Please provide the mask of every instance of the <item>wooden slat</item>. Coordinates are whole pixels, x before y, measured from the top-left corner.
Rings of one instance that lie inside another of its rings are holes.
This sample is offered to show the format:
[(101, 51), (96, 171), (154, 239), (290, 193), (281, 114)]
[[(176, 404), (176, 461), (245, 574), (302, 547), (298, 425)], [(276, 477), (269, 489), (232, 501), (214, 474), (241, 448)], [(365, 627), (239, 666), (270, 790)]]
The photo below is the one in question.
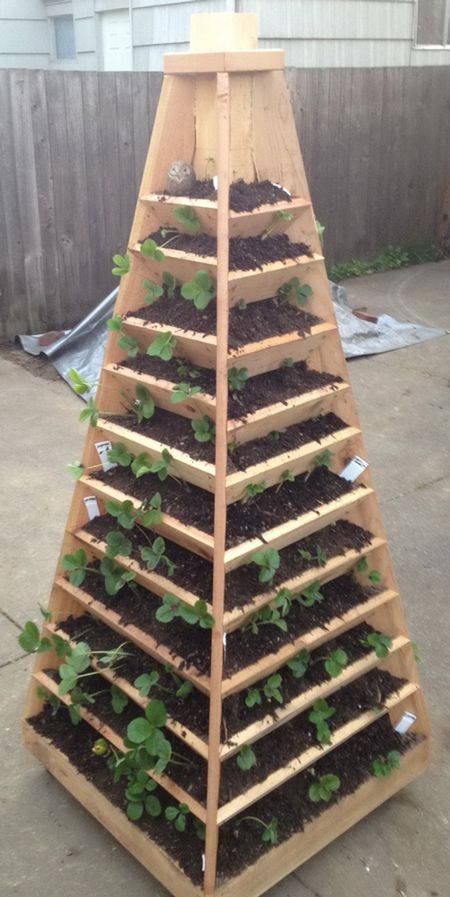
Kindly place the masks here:
[(169, 74), (187, 74), (192, 75), (206, 73), (226, 72), (257, 71), (280, 69), (284, 69), (284, 50), (257, 50), (251, 51), (247, 50), (243, 52), (235, 51), (230, 52), (190, 53), (164, 54), (164, 73)]
[(81, 589), (71, 585), (65, 578), (58, 577), (55, 582), (56, 586), (76, 600), (84, 609), (100, 620), (124, 638), (124, 640), (132, 642), (162, 664), (171, 664), (181, 677), (189, 680), (202, 692), (209, 695), (209, 679), (187, 663), (185, 659), (172, 654), (169, 647), (158, 642), (151, 636), (140, 629), (134, 624), (123, 624), (118, 613), (110, 609)]
[(122, 811), (110, 803), (106, 796), (73, 767), (68, 758), (45, 738), (37, 734), (30, 724), (23, 722), (23, 734), (25, 746), (104, 828), (159, 881), (176, 897), (202, 897), (202, 890), (194, 886), (175, 861), (171, 858), (134, 824), (130, 822)]
[(426, 739), (408, 751), (402, 758), (400, 769), (386, 779), (371, 778), (354, 793), (340, 800), (331, 809), (326, 809), (312, 823), (308, 823), (302, 833), (295, 834), (287, 841), (272, 849), (261, 857), (236, 878), (230, 879), (217, 889), (215, 897), (241, 897), (247, 895), (258, 897), (346, 831), (422, 773), (429, 764), (430, 746)]
[(326, 628), (319, 627), (300, 636), (274, 653), (269, 654), (223, 681), (222, 688), (222, 697), (227, 697), (248, 687), (260, 679), (270, 675), (290, 660), (301, 650), (305, 648), (311, 651), (323, 644), (337, 637), (364, 620), (368, 620), (369, 616), (375, 611), (387, 605), (397, 597), (397, 592), (386, 590), (348, 611), (340, 617), (336, 617), (326, 623)]
[[(278, 707), (275, 714), (269, 714), (236, 733), (225, 743), (221, 745), (221, 757), (223, 761), (236, 754), (244, 744), (251, 744), (288, 722), (314, 704), (316, 700), (328, 697), (377, 667), (382, 665), (373, 650), (360, 659), (348, 665), (336, 679), (328, 679), (293, 698), (288, 704)], [(390, 657), (411, 643), (405, 636), (399, 636), (393, 639)]]
[[(166, 791), (179, 802), (187, 804), (191, 812), (204, 823), (206, 816), (204, 807), (191, 797), (185, 789), (181, 787), (166, 774), (159, 775), (149, 768), (148, 774)], [(110, 726), (97, 717), (94, 710), (88, 710), (83, 706), (79, 706), (80, 715), (100, 736), (104, 738), (122, 753), (126, 753), (127, 749), (121, 736)], [(57, 697), (64, 704), (69, 707), (72, 702), (69, 695), (59, 696), (58, 691), (58, 684), (50, 677), (43, 672), (33, 673), (33, 677), (38, 684)]]
[(145, 373), (138, 373), (131, 369), (114, 364), (108, 364), (103, 368), (113, 380), (117, 380), (120, 384), (126, 386), (133, 394), (137, 385), (141, 384), (149, 390), (156, 404), (166, 410), (190, 418), (207, 415), (215, 420), (216, 410), (216, 398), (205, 393), (200, 393), (188, 399), (184, 402), (175, 405), (170, 401), (175, 381), (164, 380)]
[(218, 816), (220, 826), (301, 772), (369, 726), (374, 723), (374, 719), (378, 719), (397, 707), (418, 690), (418, 686), (409, 682), (398, 692), (387, 698), (381, 711), (375, 715), (373, 709), (369, 710), (342, 726), (333, 733), (329, 744), (318, 744), (301, 753), (285, 767), (279, 769), (268, 775), (264, 781), (255, 785), (220, 808)]

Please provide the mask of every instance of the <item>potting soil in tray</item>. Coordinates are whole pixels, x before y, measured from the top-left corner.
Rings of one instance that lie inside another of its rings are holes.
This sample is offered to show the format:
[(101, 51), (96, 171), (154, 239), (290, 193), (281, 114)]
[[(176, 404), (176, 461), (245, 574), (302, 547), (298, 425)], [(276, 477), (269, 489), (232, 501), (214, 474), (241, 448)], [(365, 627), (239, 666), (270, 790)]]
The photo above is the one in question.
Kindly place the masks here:
[[(290, 367), (283, 366), (275, 370), (249, 378), (243, 391), (230, 393), (228, 404), (228, 418), (241, 419), (255, 411), (279, 403), (284, 403), (287, 399), (305, 394), (314, 390), (341, 383), (343, 378), (336, 375), (316, 371), (308, 367), (305, 362), (299, 362)], [(187, 381), (201, 388), (207, 395), (215, 396), (216, 382), (215, 370), (203, 368), (194, 368), (195, 377), (186, 374), (180, 375), (178, 371), (180, 360), (175, 359), (165, 362), (158, 358), (143, 354), (134, 359), (125, 359), (116, 369), (124, 368), (128, 369), (176, 384)]]
[[(230, 350), (275, 336), (291, 333), (302, 335), (309, 333), (313, 326), (322, 323), (322, 319), (275, 297), (264, 301), (253, 302), (244, 308), (234, 307), (229, 311), (229, 333), (228, 342)], [(164, 287), (164, 294), (159, 300), (138, 310), (127, 313), (126, 317), (138, 318), (146, 322), (159, 323), (168, 326), (209, 335), (216, 335), (217, 330), (216, 313), (216, 304), (213, 300), (204, 310), (197, 309), (191, 302), (184, 299), (177, 287), (172, 298)], [(238, 356), (235, 364), (239, 363)]]
[[(250, 812), (244, 812), (221, 827), (218, 858), (218, 872), (222, 878), (229, 879), (254, 862), (262, 854), (271, 849), (271, 845), (261, 841), (261, 826), (243, 817), (251, 815), (267, 821), (273, 818), (278, 819), (278, 839), (281, 844), (294, 833), (303, 831), (305, 825), (344, 797), (355, 792), (359, 786), (372, 777), (372, 762), (394, 749), (402, 754), (418, 743), (420, 737), (408, 735), (401, 736), (394, 732), (388, 719), (383, 717), (314, 764), (314, 777), (331, 773), (339, 776), (341, 785), (327, 804), (310, 802), (307, 791), (314, 780), (312, 771), (301, 773), (253, 805)], [(49, 739), (82, 775), (104, 794), (111, 803), (126, 812), (123, 784), (113, 785), (111, 772), (104, 758), (96, 756), (91, 750), (99, 734), (83, 721), (74, 728), (68, 721), (66, 713), (53, 716), (48, 707), (43, 712), (27, 721), (37, 733)], [(184, 833), (180, 835), (162, 816), (155, 819), (145, 815), (135, 824), (167, 852), (196, 885), (202, 882), (202, 856), (205, 845), (197, 838), (191, 816)], [(174, 804), (174, 799), (160, 787), (154, 793), (160, 800), (163, 808)]]
[[(346, 423), (333, 412), (290, 426), (285, 430), (239, 445), (229, 454), (227, 470), (228, 474), (243, 470), (289, 451), (293, 451), (311, 442), (317, 442), (319, 446), (322, 439), (346, 427)], [(197, 441), (190, 419), (156, 408), (152, 418), (138, 423), (134, 414), (114, 417), (114, 423), (139, 434), (160, 441), (170, 449), (175, 448), (186, 453), (191, 457), (215, 465), (215, 447), (212, 442), (202, 443)]]
[[(274, 527), (310, 511), (317, 511), (323, 505), (335, 500), (352, 491), (354, 485), (323, 467), (318, 467), (311, 475), (305, 474), (297, 477), (293, 483), (287, 481), (277, 493), (277, 486), (272, 487), (244, 504), (240, 502), (230, 505), (227, 514), (227, 547), (231, 547), (258, 536)], [(181, 483), (169, 478), (162, 482), (153, 474), (136, 479), (130, 468), (114, 468), (113, 470), (96, 472), (94, 478), (142, 502), (149, 500), (154, 493), (159, 492), (162, 498), (162, 511), (186, 525), (195, 527), (208, 534), (213, 534), (214, 514), (214, 495), (190, 484)]]
[[(247, 183), (240, 179), (230, 184), (229, 195), (230, 209), (236, 212), (252, 211), (262, 205), (269, 204), (271, 205), (292, 200), (291, 194), (281, 186), (274, 184), (268, 180), (258, 181)], [(212, 201), (217, 201), (217, 192), (212, 179), (196, 181), (187, 198), (206, 199)], [(169, 198), (170, 194), (163, 191), (156, 191), (164, 197)]]
[[(320, 571), (320, 566), (317, 560), (317, 552), (319, 548), (326, 554), (328, 560), (341, 555), (352, 549), (359, 551), (369, 544), (373, 534), (343, 519), (319, 531), (280, 550), (280, 566), (276, 572), (271, 586), (273, 590), (287, 580), (300, 575), (305, 571), (315, 567)], [(165, 554), (176, 567), (170, 578), (174, 583), (191, 592), (199, 598), (211, 603), (212, 597), (212, 563), (188, 551), (170, 540), (165, 539)], [(270, 590), (259, 582), (259, 568), (254, 564), (247, 564), (227, 574), (225, 578), (225, 610), (229, 611), (236, 607), (247, 605), (256, 595)], [(95, 518), (82, 528), (98, 540), (105, 541), (107, 534), (117, 529), (116, 519), (108, 515), (103, 515)], [(149, 544), (140, 530), (127, 531), (127, 537), (132, 543), (131, 558), (139, 563), (145, 571), (145, 566), (140, 557), (140, 549)], [(167, 570), (164, 565), (158, 566), (156, 573), (167, 577)], [(299, 548), (311, 554), (311, 559), (301, 558)], [(148, 531), (148, 538), (153, 541), (153, 534)]]
[[(322, 586), (323, 600), (305, 608), (295, 601), (287, 618), (289, 632), (283, 632), (274, 626), (262, 626), (256, 636), (250, 629), (236, 630), (228, 634), (224, 663), (224, 678), (228, 678), (268, 654), (275, 654), (282, 647), (317, 627), (326, 628), (327, 623), (336, 617), (341, 617), (351, 608), (362, 605), (377, 593), (376, 589), (363, 587), (351, 575), (347, 574)], [(91, 597), (118, 614), (121, 623), (125, 626), (132, 624), (151, 636), (157, 644), (164, 645), (174, 658), (178, 656), (184, 660), (183, 667), (193, 667), (202, 674), (208, 675), (210, 667), (211, 632), (196, 626), (191, 626), (178, 618), (168, 624), (160, 623), (156, 618), (156, 611), (161, 601), (147, 590), (135, 584), (123, 587), (116, 596), (109, 596), (104, 589), (103, 577), (93, 572), (88, 572), (82, 587)], [(94, 571), (100, 565), (93, 563)]]
[[(229, 271), (244, 271), (262, 269), (264, 265), (294, 259), (313, 256), (310, 246), (302, 242), (296, 243), (290, 241), (288, 235), (283, 233), (268, 236), (232, 237), (229, 241)], [(145, 239), (151, 239), (165, 251), (175, 250), (203, 257), (215, 258), (217, 254), (217, 238), (204, 233), (193, 235), (179, 233), (174, 236), (165, 234), (159, 230), (149, 234)]]
[[(278, 717), (282, 707), (313, 687), (330, 680), (322, 660), (338, 648), (346, 651), (349, 666), (374, 650), (364, 643), (367, 635), (376, 631), (366, 623), (362, 623), (337, 638), (330, 641), (311, 652), (311, 663), (302, 678), (295, 678), (287, 664), (278, 670), (282, 677), (281, 691), (283, 700), (282, 704), (270, 701), (261, 690), (261, 703), (249, 708), (245, 703), (246, 690), (228, 697), (223, 700), (221, 742), (233, 741), (233, 736), (255, 722), (269, 716)], [(169, 715), (204, 739), (208, 739), (209, 711), (209, 701), (206, 695), (194, 688), (186, 699), (177, 698), (176, 693), (179, 683), (162, 665), (129, 641), (125, 647), (127, 655), (115, 669), (116, 674), (131, 684), (143, 673), (158, 672), (159, 683), (152, 688), (151, 697), (163, 700)], [(123, 644), (123, 639), (108, 627), (88, 614), (76, 618), (70, 617), (59, 624), (59, 629), (75, 642), (85, 641), (96, 651), (111, 651)], [(264, 677), (252, 686), (261, 689), (265, 681)], [(335, 679), (337, 688), (340, 680)]]

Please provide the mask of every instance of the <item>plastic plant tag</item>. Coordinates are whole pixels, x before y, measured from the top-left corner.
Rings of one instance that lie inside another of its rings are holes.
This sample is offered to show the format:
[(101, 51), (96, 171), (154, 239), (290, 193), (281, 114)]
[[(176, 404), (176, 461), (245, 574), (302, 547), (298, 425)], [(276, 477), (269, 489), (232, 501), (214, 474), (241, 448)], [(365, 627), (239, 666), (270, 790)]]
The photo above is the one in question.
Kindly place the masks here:
[(85, 496), (83, 500), (88, 514), (89, 520), (93, 520), (95, 517), (100, 516), (100, 510), (95, 496)]
[(411, 712), (405, 712), (394, 729), (398, 734), (403, 734), (407, 733), (411, 726), (415, 723), (417, 718), (416, 715)]
[(118, 464), (112, 463), (108, 460), (108, 453), (112, 448), (112, 443), (108, 440), (104, 441), (95, 443), (95, 447), (100, 461), (105, 472), (118, 466), (116, 465)]
[(212, 179), (214, 188), (216, 191), (218, 188), (218, 180), (219, 180), (217, 175), (214, 175)]
[(200, 871), (204, 872), (205, 870), (206, 862), (206, 858), (204, 852), (202, 855), (202, 870)]
[(350, 482), (354, 482), (367, 468), (370, 465), (366, 461), (358, 456), (355, 456), (346, 466), (340, 474), (339, 476), (344, 479)]
[(280, 184), (275, 182), (271, 182), (273, 186), (277, 187), (280, 189), (289, 196), (292, 196), (291, 192)]

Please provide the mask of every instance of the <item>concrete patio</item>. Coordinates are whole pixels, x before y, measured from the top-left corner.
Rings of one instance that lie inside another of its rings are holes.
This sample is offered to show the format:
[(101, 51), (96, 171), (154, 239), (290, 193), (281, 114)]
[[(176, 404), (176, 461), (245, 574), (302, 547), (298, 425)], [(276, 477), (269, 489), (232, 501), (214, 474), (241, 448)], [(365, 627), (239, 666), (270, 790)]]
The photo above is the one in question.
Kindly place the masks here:
[[(410, 627), (422, 658), (420, 672), (434, 732), (434, 756), (431, 770), (272, 890), (269, 897), (448, 897), (450, 876), (450, 721), (448, 711), (450, 679), (448, 668), (450, 553), (448, 543), (450, 512), (450, 398), (449, 335), (411, 348), (350, 362), (350, 373)], [(21, 748), (19, 720), (33, 662), (21, 652), (16, 636), (26, 619), (38, 620), (37, 603), (46, 604), (74, 484), (64, 465), (80, 456), (85, 430), (78, 422), (79, 400), (60, 379), (42, 375), (42, 363), (30, 360), (25, 368), (17, 362), (18, 353), (6, 352), (0, 360), (4, 471), (1, 486), (0, 520), (3, 548), (0, 564), (1, 600), (0, 687), (2, 766), (3, 784), (0, 825), (3, 862), (0, 877), (0, 897), (51, 897), (62, 892), (74, 897), (123, 897), (166, 897), (167, 893)], [(353, 307), (366, 306), (371, 313), (387, 312), (399, 318), (450, 329), (450, 260), (350, 281), (345, 284)]]

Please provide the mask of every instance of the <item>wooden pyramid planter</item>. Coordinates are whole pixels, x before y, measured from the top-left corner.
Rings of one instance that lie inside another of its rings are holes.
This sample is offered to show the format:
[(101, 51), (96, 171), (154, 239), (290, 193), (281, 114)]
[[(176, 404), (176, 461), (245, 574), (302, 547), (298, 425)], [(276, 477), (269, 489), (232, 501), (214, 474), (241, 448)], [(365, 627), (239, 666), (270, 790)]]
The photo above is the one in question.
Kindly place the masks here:
[[(414, 659), (368, 467), (351, 482), (340, 475), (353, 458), (366, 458), (338, 333), (283, 72), (283, 52), (257, 50), (254, 16), (196, 17), (192, 53), (166, 57), (166, 73), (129, 244), (130, 271), (123, 276), (95, 403), (100, 416), (89, 432), (43, 633), (28, 629), (29, 650), (38, 651), (24, 722), (25, 744), (63, 784), (175, 897), (257, 897), (417, 776), (429, 762), (429, 729)], [(197, 183), (194, 197), (164, 195), (167, 172), (174, 159), (192, 162), (198, 179), (218, 176), (218, 190)], [(181, 296), (181, 287), (201, 273), (203, 294), (196, 306)], [(114, 465), (102, 469), (98, 444), (112, 445)], [(280, 186), (261, 201), (265, 181)], [(204, 52), (219, 33), (223, 49)]]

